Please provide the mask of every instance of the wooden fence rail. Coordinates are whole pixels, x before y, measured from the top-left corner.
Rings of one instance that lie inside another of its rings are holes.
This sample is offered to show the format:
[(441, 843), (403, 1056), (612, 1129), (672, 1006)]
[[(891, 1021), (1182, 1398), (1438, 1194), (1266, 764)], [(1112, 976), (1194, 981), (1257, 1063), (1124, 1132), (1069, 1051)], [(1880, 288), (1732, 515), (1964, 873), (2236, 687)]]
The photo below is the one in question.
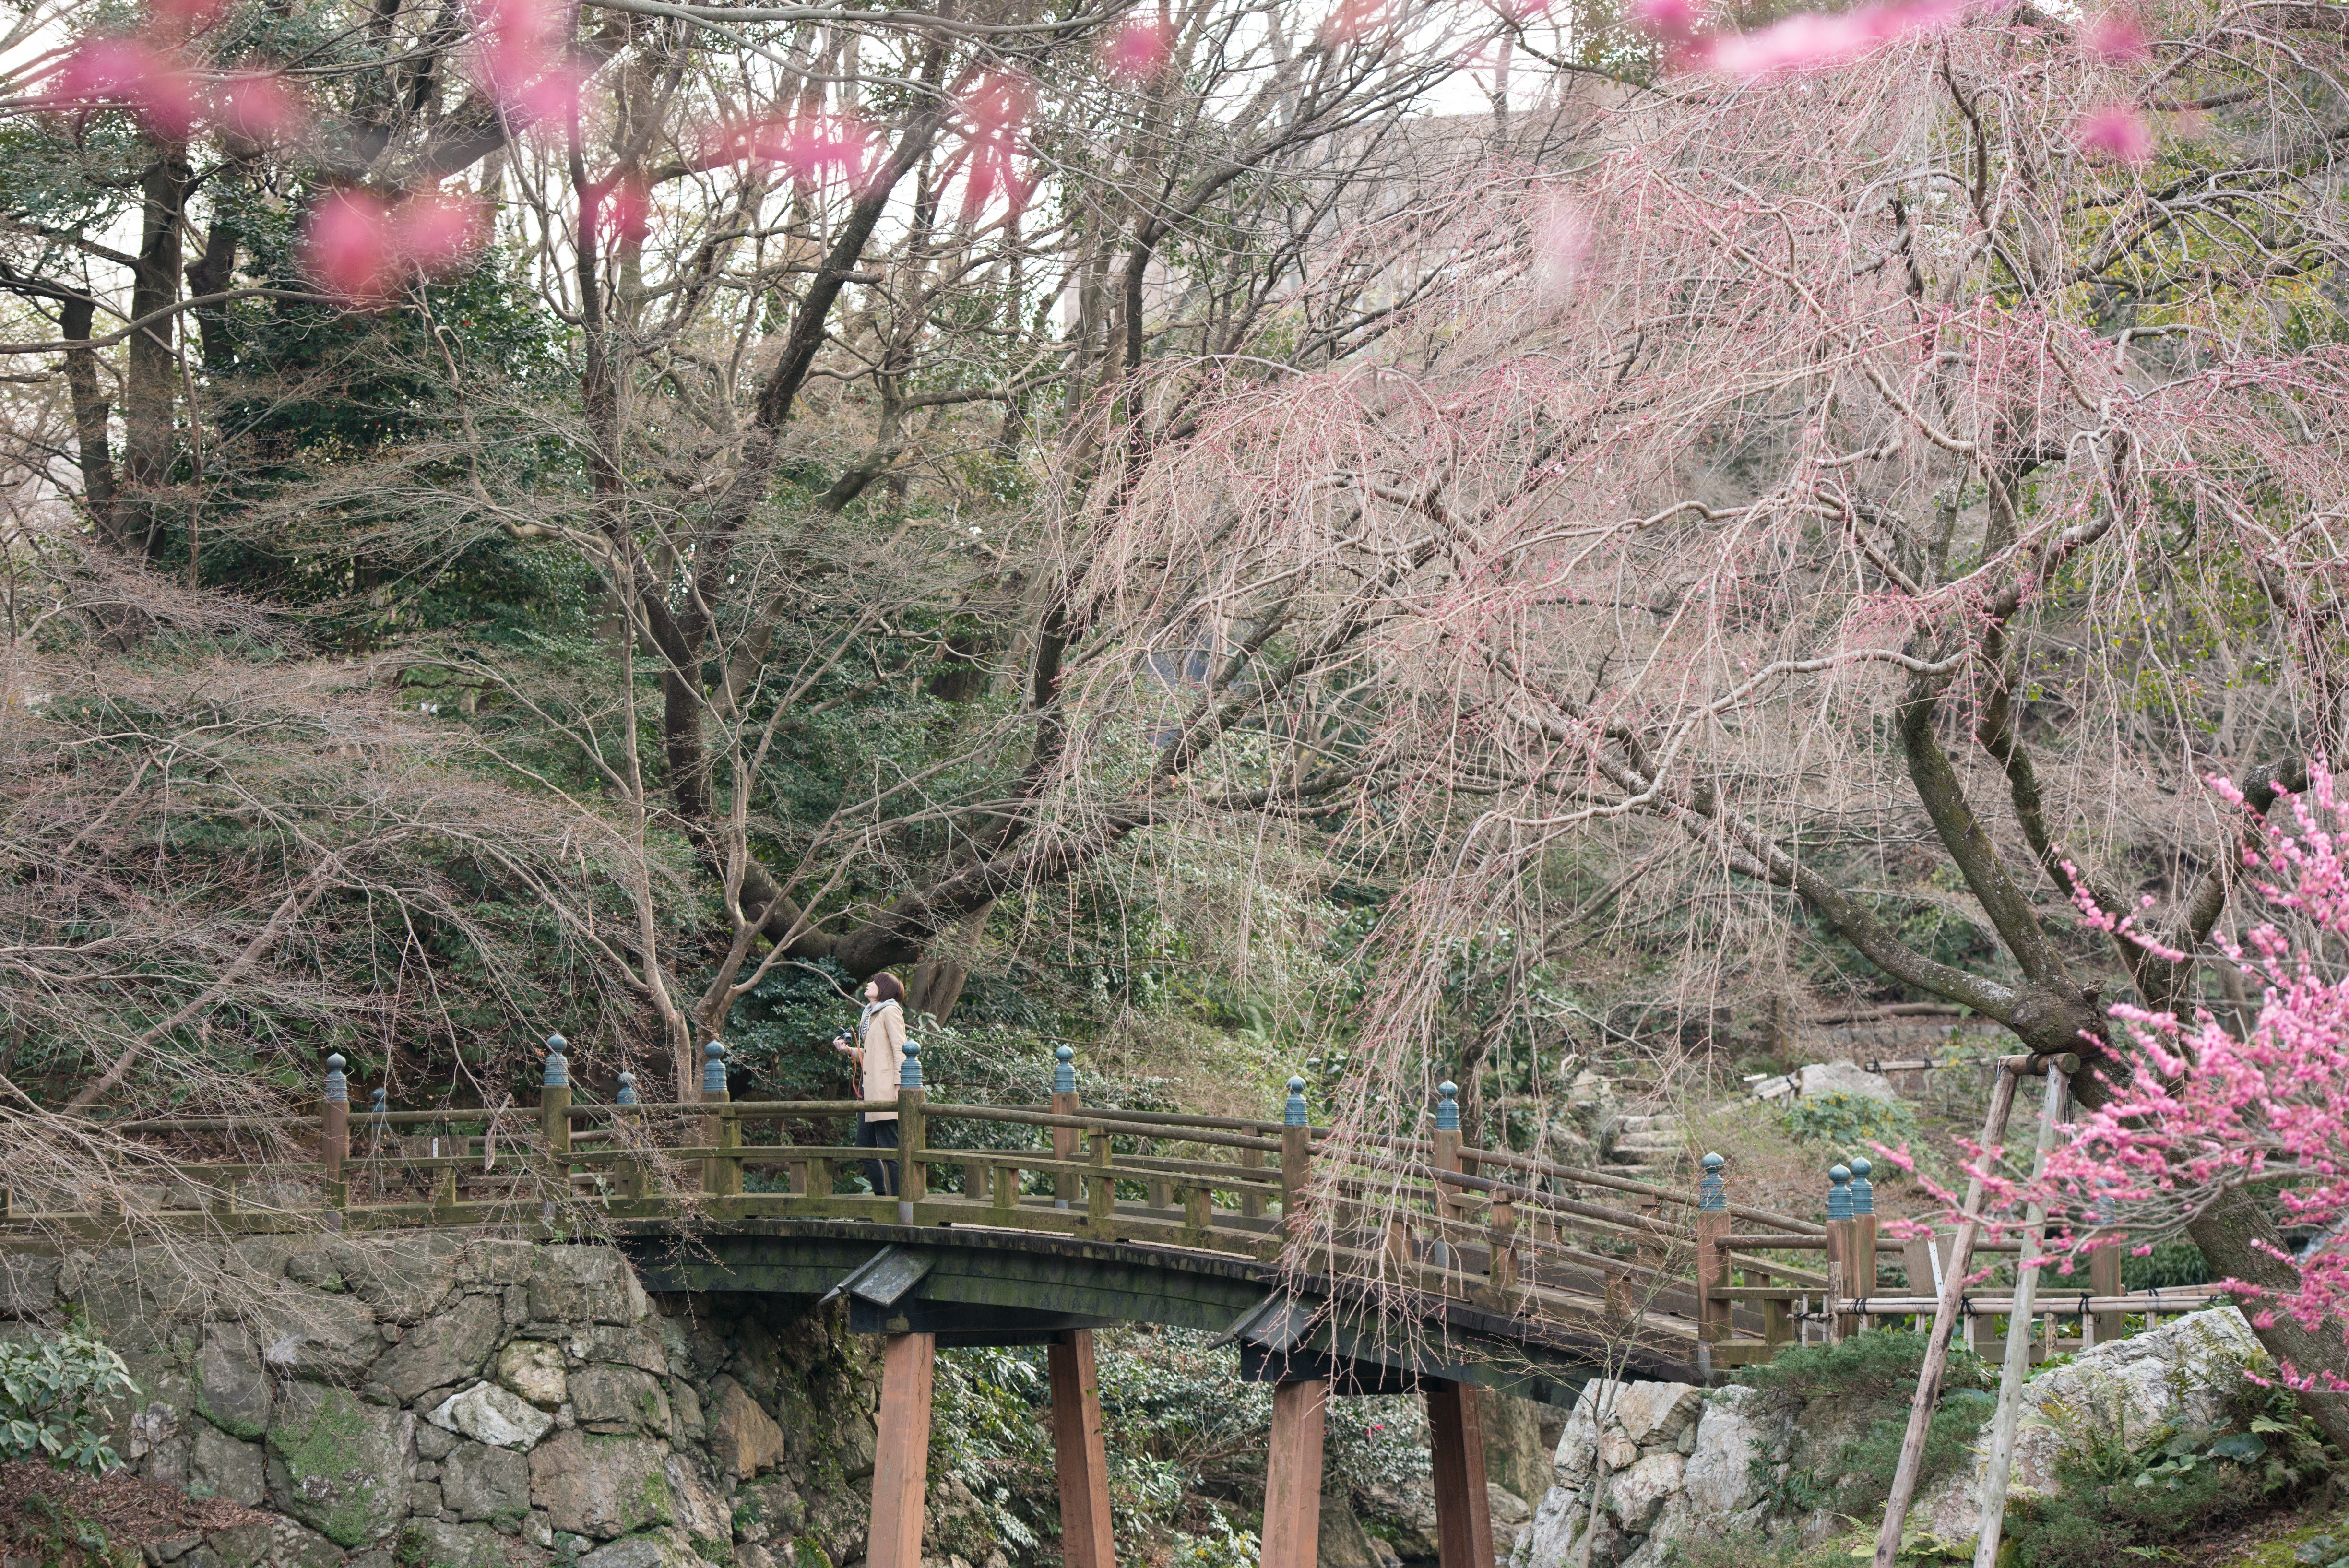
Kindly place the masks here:
[[(315, 1160), (171, 1159), (163, 1148), (137, 1172), (181, 1202), (140, 1214), (145, 1222), (256, 1231), (320, 1223), (347, 1229), (507, 1223), (564, 1234), (599, 1220), (694, 1224), (789, 1217), (985, 1228), (1210, 1250), (1268, 1263), (1286, 1261), (1475, 1302), (1487, 1310), (1682, 1347), (1690, 1362), (1719, 1367), (1768, 1358), (1784, 1346), (1931, 1311), (1939, 1272), (1929, 1243), (1878, 1236), (1866, 1159), (1833, 1168), (1826, 1223), (1729, 1202), (1722, 1156), (1707, 1154), (1693, 1193), (1462, 1141), (1454, 1086), (1440, 1086), (1433, 1138), (1357, 1140), (1309, 1125), (1302, 1079), (1290, 1078), (1280, 1120), (1083, 1107), (1066, 1044), (1058, 1050), (1048, 1106), (929, 1102), (915, 1041), (893, 1100), (730, 1100), (720, 1044), (708, 1045), (699, 1101), (638, 1103), (629, 1074), (610, 1104), (574, 1101), (564, 1039), (551, 1036), (538, 1105), (392, 1111), (379, 1088), (369, 1109), (352, 1113), (342, 1057), (332, 1056), (315, 1119)], [(2033, 1319), (2081, 1318), (2084, 1338), (2120, 1334), (2125, 1322), (2200, 1305), (2189, 1293), (2121, 1293), (2115, 1253), (2099, 1253), (2087, 1293), (2051, 1294)], [(120, 1231), (128, 1215), (25, 1211), (0, 1190), (0, 1248), (51, 1231), (94, 1238)], [(133, 1138), (285, 1133), (277, 1116), (137, 1118), (110, 1128)], [(792, 1126), (888, 1112), (898, 1117), (897, 1148), (788, 1141)], [(1886, 1254), (1901, 1259), (1907, 1283), (1876, 1293)], [(1970, 1310), (1989, 1322), (2011, 1298), (1978, 1292)], [(1763, 1253), (1819, 1253), (1823, 1273)], [(999, 1140), (1020, 1132), (1040, 1141), (1008, 1147)], [(843, 1190), (859, 1170), (876, 1179)]]

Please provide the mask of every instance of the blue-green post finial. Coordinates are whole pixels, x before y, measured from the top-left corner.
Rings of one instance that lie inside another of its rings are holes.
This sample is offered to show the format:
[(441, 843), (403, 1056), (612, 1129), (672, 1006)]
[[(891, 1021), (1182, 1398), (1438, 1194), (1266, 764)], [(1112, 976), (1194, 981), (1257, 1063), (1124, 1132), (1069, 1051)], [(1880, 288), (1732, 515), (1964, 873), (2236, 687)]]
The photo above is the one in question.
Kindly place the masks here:
[(1064, 1044), (1056, 1048), (1052, 1084), (1052, 1094), (1074, 1094), (1077, 1087), (1072, 1064), (1073, 1048)]
[(726, 1093), (728, 1085), (724, 1059), (725, 1048), (722, 1042), (712, 1039), (704, 1048), (705, 1058), (702, 1089), (705, 1096)]
[(549, 1034), (545, 1042), (547, 1053), (542, 1087), (552, 1088), (569, 1088), (566, 1055), (567, 1043), (559, 1033)]
[(1849, 1198), (1851, 1212), (1854, 1217), (1873, 1215), (1872, 1185), (1869, 1179), (1873, 1165), (1866, 1158), (1854, 1158), (1849, 1164), (1851, 1178)]
[(908, 1038), (905, 1043), (904, 1059), (899, 1083), (900, 1089), (920, 1089), (924, 1087), (919, 1058), (921, 1048), (918, 1040)]
[(1852, 1172), (1845, 1166), (1839, 1163), (1832, 1167), (1828, 1174), (1831, 1184), (1827, 1210), (1828, 1221), (1849, 1219), (1853, 1214), (1849, 1187)]
[(333, 1054), (327, 1058), (324, 1096), (327, 1102), (347, 1103), (348, 1096), (347, 1080), (345, 1074), (346, 1059), (338, 1054)]
[(1708, 1152), (1700, 1161), (1703, 1173), (1699, 1186), (1699, 1210), (1725, 1211), (1727, 1208), (1724, 1180), (1721, 1173), (1726, 1160), (1718, 1152)]
[(1436, 1114), (1435, 1130), (1457, 1132), (1461, 1127), (1456, 1098), (1458, 1086), (1447, 1079), (1438, 1085), (1439, 1103)]
[(638, 1104), (636, 1087), (636, 1075), (631, 1072), (624, 1072), (619, 1075), (616, 1103), (623, 1106), (633, 1106)]
[(1287, 1096), (1284, 1108), (1283, 1125), (1287, 1127), (1305, 1127), (1309, 1125), (1309, 1109), (1305, 1096), (1306, 1081), (1300, 1076), (1293, 1075), (1286, 1082)]
[(381, 1116), (388, 1113), (388, 1091), (379, 1085), (372, 1091), (370, 1111), (371, 1115)]

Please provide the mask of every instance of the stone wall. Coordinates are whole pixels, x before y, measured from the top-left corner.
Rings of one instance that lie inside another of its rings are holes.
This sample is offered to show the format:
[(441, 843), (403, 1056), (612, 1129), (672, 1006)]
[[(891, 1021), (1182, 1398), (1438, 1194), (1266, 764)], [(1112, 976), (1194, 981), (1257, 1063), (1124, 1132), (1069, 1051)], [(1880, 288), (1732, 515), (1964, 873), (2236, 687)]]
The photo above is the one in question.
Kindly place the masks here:
[[(1555, 1449), (1552, 1483), (1510, 1554), (1511, 1568), (1580, 1568), (1585, 1535), (1590, 1536), (1589, 1568), (1660, 1568), (1679, 1544), (1751, 1532), (1772, 1542), (1792, 1532), (1814, 1541), (1838, 1528), (1831, 1514), (1774, 1511), (1777, 1484), (1798, 1468), (1832, 1479), (1836, 1452), (1880, 1412), (1850, 1398), (1789, 1399), (1742, 1386), (1705, 1390), (1683, 1384), (1594, 1382), (1587, 1386)], [(2249, 1325), (2234, 1307), (2221, 1305), (2189, 1314), (2150, 1333), (2097, 1346), (2026, 1383), (2011, 1485), (2018, 1492), (2052, 1490), (2066, 1432), (2094, 1428), (2147, 1435), (2163, 1424), (2207, 1424), (2259, 1345)], [(1968, 1540), (1979, 1533), (1984, 1453), (1940, 1480), (1919, 1500), (1917, 1526), (1944, 1539)]]
[[(174, 1253), (116, 1251), (0, 1259), (0, 1334), (41, 1334), (77, 1314), (125, 1356), (138, 1390), (113, 1413), (112, 1444), (149, 1479), (269, 1510), (272, 1522), (161, 1545), (150, 1557), (198, 1568), (485, 1568), (574, 1562), (582, 1568), (831, 1568), (863, 1557), (879, 1363), (838, 1311), (789, 1320), (754, 1297), (652, 1300), (616, 1251), (429, 1233), (378, 1240), (267, 1237)], [(933, 1531), (953, 1533), (957, 1499), (934, 1498)]]

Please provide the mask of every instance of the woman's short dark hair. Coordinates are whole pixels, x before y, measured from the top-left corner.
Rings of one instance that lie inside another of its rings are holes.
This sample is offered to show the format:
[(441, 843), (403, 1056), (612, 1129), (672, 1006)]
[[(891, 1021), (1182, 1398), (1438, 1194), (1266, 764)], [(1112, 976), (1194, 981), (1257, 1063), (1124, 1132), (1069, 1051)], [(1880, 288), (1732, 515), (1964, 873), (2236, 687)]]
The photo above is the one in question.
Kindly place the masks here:
[(879, 1001), (902, 1002), (905, 993), (904, 984), (895, 975), (885, 971), (873, 977), (873, 982), (877, 989)]

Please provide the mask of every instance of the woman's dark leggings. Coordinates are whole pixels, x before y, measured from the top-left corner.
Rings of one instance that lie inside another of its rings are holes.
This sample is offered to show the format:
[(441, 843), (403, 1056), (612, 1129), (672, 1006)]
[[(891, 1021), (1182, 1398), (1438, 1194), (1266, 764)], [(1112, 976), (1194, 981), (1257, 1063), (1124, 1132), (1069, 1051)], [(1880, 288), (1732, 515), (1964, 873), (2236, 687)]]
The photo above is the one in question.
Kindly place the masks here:
[[(854, 1147), (895, 1149), (899, 1147), (899, 1123), (896, 1119), (877, 1120), (860, 1115)], [(865, 1161), (874, 1193), (894, 1197), (897, 1192), (897, 1161), (875, 1158)]]

